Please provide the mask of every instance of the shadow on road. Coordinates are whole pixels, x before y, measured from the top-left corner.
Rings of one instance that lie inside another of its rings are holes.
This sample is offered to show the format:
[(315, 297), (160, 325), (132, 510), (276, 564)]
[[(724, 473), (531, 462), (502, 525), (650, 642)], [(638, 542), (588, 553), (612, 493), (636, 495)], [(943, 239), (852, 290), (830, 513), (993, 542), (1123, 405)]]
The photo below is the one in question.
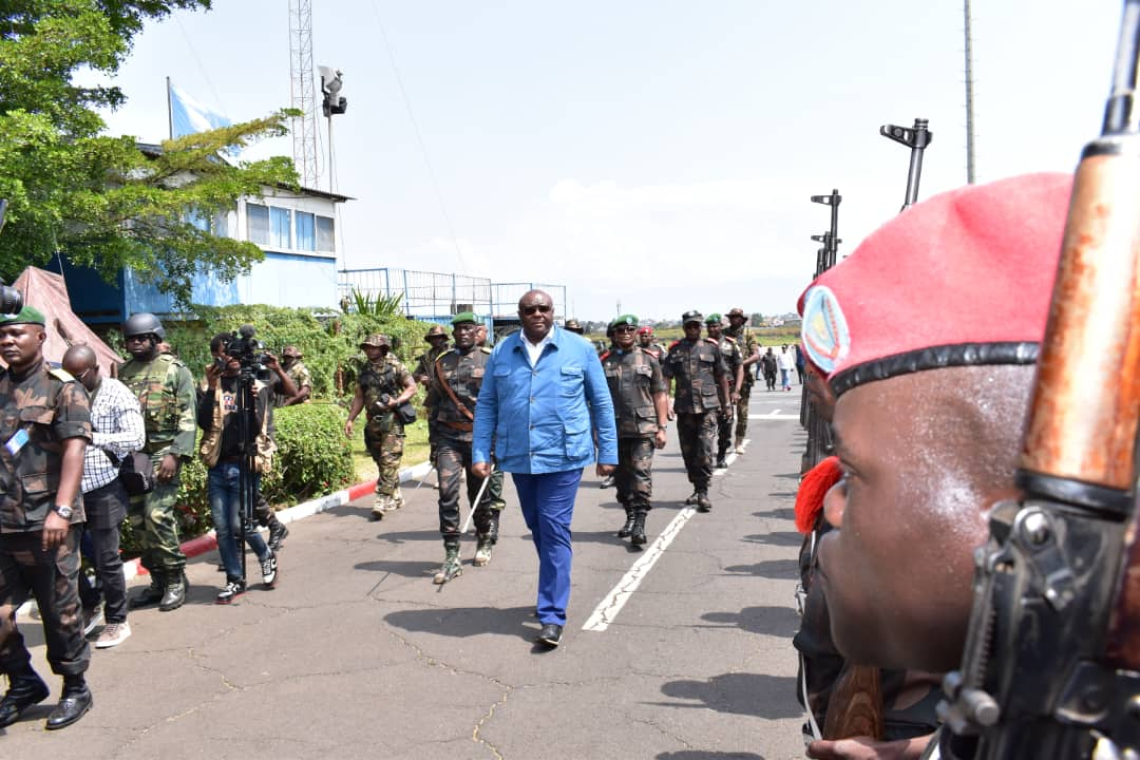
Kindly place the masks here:
[(502, 609), (490, 607), (458, 607), (443, 609), (402, 610), (385, 615), (385, 622), (409, 632), (425, 632), (460, 638), (489, 634), (513, 636), (529, 640), (533, 639), (535, 634), (533, 624), (537, 622), (531, 616), (534, 607), (518, 607)]
[(774, 579), (796, 579), (800, 576), (798, 562), (794, 559), (780, 559), (778, 560), (766, 560), (750, 565), (739, 565), (729, 566), (725, 568), (726, 573), (732, 575), (752, 575)]
[(702, 615), (702, 619), (714, 623), (722, 624), (717, 626), (697, 626), (700, 627), (730, 627), (734, 625), (750, 633), (791, 638), (799, 629), (800, 619), (796, 612), (789, 607), (758, 606), (744, 608), (739, 613), (727, 612), (712, 612)]
[(433, 574), (439, 566), (439, 562), (419, 561), (379, 560), (355, 564), (354, 569), (382, 573), (388, 573), (411, 578), (424, 577)]
[(744, 536), (742, 540), (746, 542), (768, 545), (790, 547), (798, 547), (803, 544), (804, 536), (795, 531), (784, 531), (782, 532), (774, 532), (762, 534), (753, 534)]
[[(772, 518), (779, 519), (794, 520), (795, 516), (794, 508), (778, 508), (763, 512), (754, 512), (751, 516), (762, 518)], [(793, 493), (774, 493), (768, 495), (771, 497), (784, 497), (791, 498), (796, 495)]]
[(377, 534), (378, 539), (394, 544), (402, 544), (411, 541), (422, 541), (429, 540), (437, 542), (441, 540), (439, 530), (424, 530), (422, 531), (409, 531), (382, 533)]
[(654, 760), (764, 760), (763, 756), (748, 752), (720, 752), (693, 750), (682, 750), (684, 751), (662, 753), (656, 756)]
[(662, 694), (684, 702), (660, 702), (651, 704), (671, 707), (711, 709), (720, 712), (758, 717), (773, 720), (799, 717), (802, 712), (795, 698), (796, 678), (744, 673), (729, 673), (704, 681), (681, 680), (668, 682), (662, 688)]

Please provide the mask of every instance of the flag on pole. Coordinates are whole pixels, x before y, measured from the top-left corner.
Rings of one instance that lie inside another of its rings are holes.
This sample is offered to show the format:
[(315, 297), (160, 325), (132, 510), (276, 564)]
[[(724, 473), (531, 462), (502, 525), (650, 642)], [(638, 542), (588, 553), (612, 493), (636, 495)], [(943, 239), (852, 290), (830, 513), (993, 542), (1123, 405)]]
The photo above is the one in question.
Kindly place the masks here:
[(170, 83), (168, 78), (171, 137), (175, 138), (232, 125), (231, 120), (201, 103)]

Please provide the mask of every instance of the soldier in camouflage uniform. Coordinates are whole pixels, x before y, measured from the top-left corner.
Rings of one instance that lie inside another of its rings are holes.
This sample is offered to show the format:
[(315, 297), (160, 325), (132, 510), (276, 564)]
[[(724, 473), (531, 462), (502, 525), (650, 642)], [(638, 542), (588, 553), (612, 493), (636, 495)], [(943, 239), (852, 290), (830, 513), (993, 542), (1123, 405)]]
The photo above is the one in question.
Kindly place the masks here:
[[(493, 509), (500, 513), (506, 506), (506, 501), (502, 498), (504, 477), (502, 470), (496, 468), (492, 471), (490, 482), (487, 489), (487, 494), (491, 500)], [(476, 328), (476, 345), (481, 348), (489, 348), (487, 345), (487, 329), (484, 323), (479, 323)]]
[(618, 465), (615, 475), (618, 500), (625, 510), (625, 523), (617, 533), (618, 537), (629, 537), (633, 545), (640, 546), (647, 542), (645, 527), (646, 516), (651, 509), (653, 453), (665, 445), (668, 417), (667, 387), (657, 358), (634, 343), (634, 332), (638, 325), (637, 316), (627, 314), (617, 318), (613, 324), (614, 347), (600, 356), (613, 402), (618, 438)]
[(287, 345), (282, 352), (281, 369), (292, 383), (296, 392), (291, 395), (287, 394), (283, 382), (279, 381), (273, 385), (274, 397), (274, 407), (279, 408), (308, 402), (312, 393), (312, 377), (311, 373), (301, 360), (303, 355), (299, 348), (293, 345)]
[(476, 316), (469, 311), (455, 315), (452, 321), (455, 347), (438, 357), (433, 369), (432, 389), (439, 400), (435, 409), (438, 439), (439, 505), (440, 531), (444, 542), (445, 560), (433, 579), (436, 584), (446, 583), (461, 573), (460, 556), (460, 499), (461, 481), (465, 480), (468, 502), (474, 513), (477, 542), (474, 565), (483, 566), (489, 563), (498, 535), (499, 514), (485, 488), (478, 503), (474, 503), (484, 480), (472, 474), (472, 434), (475, 409), (490, 349), (476, 346)]
[[(706, 330), (708, 338), (717, 342), (728, 370), (730, 400), (733, 405), (738, 404), (740, 397), (739, 390), (743, 384), (743, 358), (739, 347), (733, 338), (723, 333), (722, 316), (713, 312), (706, 320)], [(723, 469), (727, 467), (726, 457), (729, 447), (732, 443), (732, 418), (721, 415), (718, 419), (718, 429), (716, 463), (717, 469)]]
[(743, 444), (747, 431), (750, 399), (750, 395), (754, 379), (752, 366), (760, 360), (760, 350), (759, 343), (751, 329), (745, 326), (747, 318), (742, 309), (736, 306), (728, 312), (729, 326), (724, 329), (724, 333), (735, 340), (743, 357), (743, 383), (738, 386), (739, 398), (735, 403), (736, 409), (735, 452), (739, 455), (744, 453)]
[(664, 359), (667, 351), (660, 343), (656, 342), (653, 327), (649, 326), (644, 326), (639, 328), (638, 333), (638, 340), (640, 348), (653, 356), (660, 361)]
[(352, 437), (354, 419), (364, 410), (366, 415), (365, 445), (378, 467), (375, 503), (371, 511), (372, 519), (381, 520), (386, 512), (398, 509), (404, 502), (399, 490), (399, 471), (404, 445), (404, 429), (402, 420), (396, 412), (397, 407), (413, 397), (417, 389), (413, 377), (392, 353), (390, 339), (384, 334), (373, 334), (359, 345), (368, 359), (359, 368), (356, 388), (345, 427), (345, 436)]
[(161, 611), (170, 611), (182, 606), (186, 595), (185, 556), (180, 548), (176, 498), (181, 464), (193, 456), (197, 429), (195, 416), (196, 396), (193, 378), (188, 368), (173, 355), (159, 352), (158, 347), (165, 335), (161, 322), (151, 313), (138, 313), (128, 318), (123, 327), (126, 350), (133, 357), (118, 368), (118, 377), (139, 399), (146, 430), (146, 441), (143, 451), (151, 456), (157, 482), (154, 490), (144, 496), (132, 497), (128, 510), (128, 519), (141, 547), (141, 563), (151, 574), (151, 585), (132, 598), (130, 606), (134, 608), (158, 603)]
[(3, 497), (0, 503), (0, 669), (8, 676), (9, 688), (0, 703), (0, 728), (14, 723), (25, 709), (48, 698), (49, 689), (32, 668), (30, 655), (16, 626), (16, 610), (32, 595), (36, 599), (42, 619), (51, 670), (65, 679), (61, 699), (47, 720), (46, 729), (60, 729), (80, 719), (92, 705), (92, 697), (84, 679), (91, 653), (84, 637), (78, 590), (80, 542), (85, 517), (79, 491), (85, 449), (92, 436), (88, 395), (83, 386), (63, 370), (51, 370), (43, 359), (42, 348), (46, 336), (44, 315), (27, 306), (19, 314), (0, 317), (0, 355), (9, 367), (0, 373), (0, 478)]
[(678, 422), (678, 435), (689, 479), (694, 486), (694, 493), (686, 500), (686, 504), (697, 504), (699, 511), (708, 512), (713, 507), (707, 493), (713, 467), (713, 448), (716, 435), (718, 415), (732, 415), (728, 387), (728, 371), (716, 341), (701, 338), (702, 314), (694, 310), (685, 313), (682, 318), (685, 337), (672, 345), (662, 365), (662, 370), (670, 385), (676, 383), (673, 408)]
[(434, 364), (437, 358), (448, 350), (447, 334), (444, 328), (438, 324), (432, 326), (425, 336), (425, 341), (430, 344), (429, 350), (417, 358), (417, 365), (412, 374), (415, 382), (425, 387), (426, 391), (423, 404), (429, 432), (429, 458), (433, 467), (437, 467), (438, 432), (436, 427), (434, 410), (439, 401), (432, 389), (432, 380)]

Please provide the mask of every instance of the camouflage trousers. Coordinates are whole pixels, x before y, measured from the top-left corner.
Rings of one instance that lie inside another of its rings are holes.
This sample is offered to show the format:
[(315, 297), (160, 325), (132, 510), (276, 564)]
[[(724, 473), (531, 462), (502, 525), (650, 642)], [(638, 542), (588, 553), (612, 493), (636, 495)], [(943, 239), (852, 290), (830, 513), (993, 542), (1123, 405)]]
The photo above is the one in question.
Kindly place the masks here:
[(750, 376), (746, 372), (745, 381), (740, 389), (740, 400), (736, 405), (735, 414), (736, 418), (735, 425), (735, 435), (736, 439), (743, 440), (746, 436), (748, 425), (748, 420), (750, 395), (753, 383), (749, 381)]
[(618, 464), (613, 476), (618, 500), (629, 514), (646, 513), (651, 510), (652, 482), (652, 465), (654, 453), (654, 438), (618, 438)]
[(404, 448), (405, 438), (402, 426), (397, 426), (396, 429), (386, 432), (377, 431), (369, 427), (365, 431), (365, 446), (378, 467), (378, 475), (375, 493), (380, 496), (391, 496), (397, 491), (399, 484), (399, 472)]
[[(180, 547), (179, 532), (179, 520), (176, 509), (177, 505), (178, 476), (173, 481), (157, 485), (154, 490), (144, 496), (132, 496), (128, 506), (128, 519), (141, 551), (140, 564), (149, 571), (174, 575), (183, 572), (187, 560)], [(152, 457), (156, 473), (162, 457)]]
[(83, 625), (78, 594), (78, 577), (81, 561), (79, 548), (82, 526), (73, 524), (60, 546), (48, 551), (42, 550), (42, 532), (10, 533), (0, 535), (0, 672), (11, 674), (27, 671), (30, 667), (30, 655), (16, 626), (16, 611), (31, 595), (35, 598), (41, 614), (47, 648), (47, 658), (54, 673), (61, 675), (79, 675), (87, 670), (90, 658), (90, 648), (83, 634)]
[(503, 490), (504, 474), (500, 469), (495, 469), (491, 476), (491, 480), (487, 488), (487, 494), (491, 501), (492, 507), (496, 510), (501, 511), (506, 507), (506, 503), (502, 496)]
[[(469, 505), (473, 503), (484, 480), (471, 474), (472, 454), (472, 443), (440, 436), (437, 451), (439, 482), (439, 508), (440, 532), (446, 543), (458, 541), (461, 527), (461, 519), (459, 503), (461, 485), (465, 480), (467, 501)], [(497, 514), (499, 509), (494, 506), (490, 492), (491, 486), (489, 482), (478, 504), (473, 506), (474, 510), (473, 522), (478, 535), (491, 535), (493, 540), (497, 540)]]
[(714, 459), (713, 454), (714, 441), (716, 437), (719, 414), (716, 410), (700, 413), (677, 413), (678, 436), (689, 481), (699, 490), (707, 488), (712, 476)]

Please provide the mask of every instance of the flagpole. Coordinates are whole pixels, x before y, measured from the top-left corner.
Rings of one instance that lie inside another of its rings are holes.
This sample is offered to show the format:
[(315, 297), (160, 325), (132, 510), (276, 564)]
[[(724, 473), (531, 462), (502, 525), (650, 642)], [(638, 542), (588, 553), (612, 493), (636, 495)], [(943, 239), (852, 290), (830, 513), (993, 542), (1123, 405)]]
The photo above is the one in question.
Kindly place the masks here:
[(168, 109), (168, 121), (169, 139), (173, 140), (173, 126), (172, 105), (171, 82), (170, 78), (168, 75), (166, 78), (167, 97)]

